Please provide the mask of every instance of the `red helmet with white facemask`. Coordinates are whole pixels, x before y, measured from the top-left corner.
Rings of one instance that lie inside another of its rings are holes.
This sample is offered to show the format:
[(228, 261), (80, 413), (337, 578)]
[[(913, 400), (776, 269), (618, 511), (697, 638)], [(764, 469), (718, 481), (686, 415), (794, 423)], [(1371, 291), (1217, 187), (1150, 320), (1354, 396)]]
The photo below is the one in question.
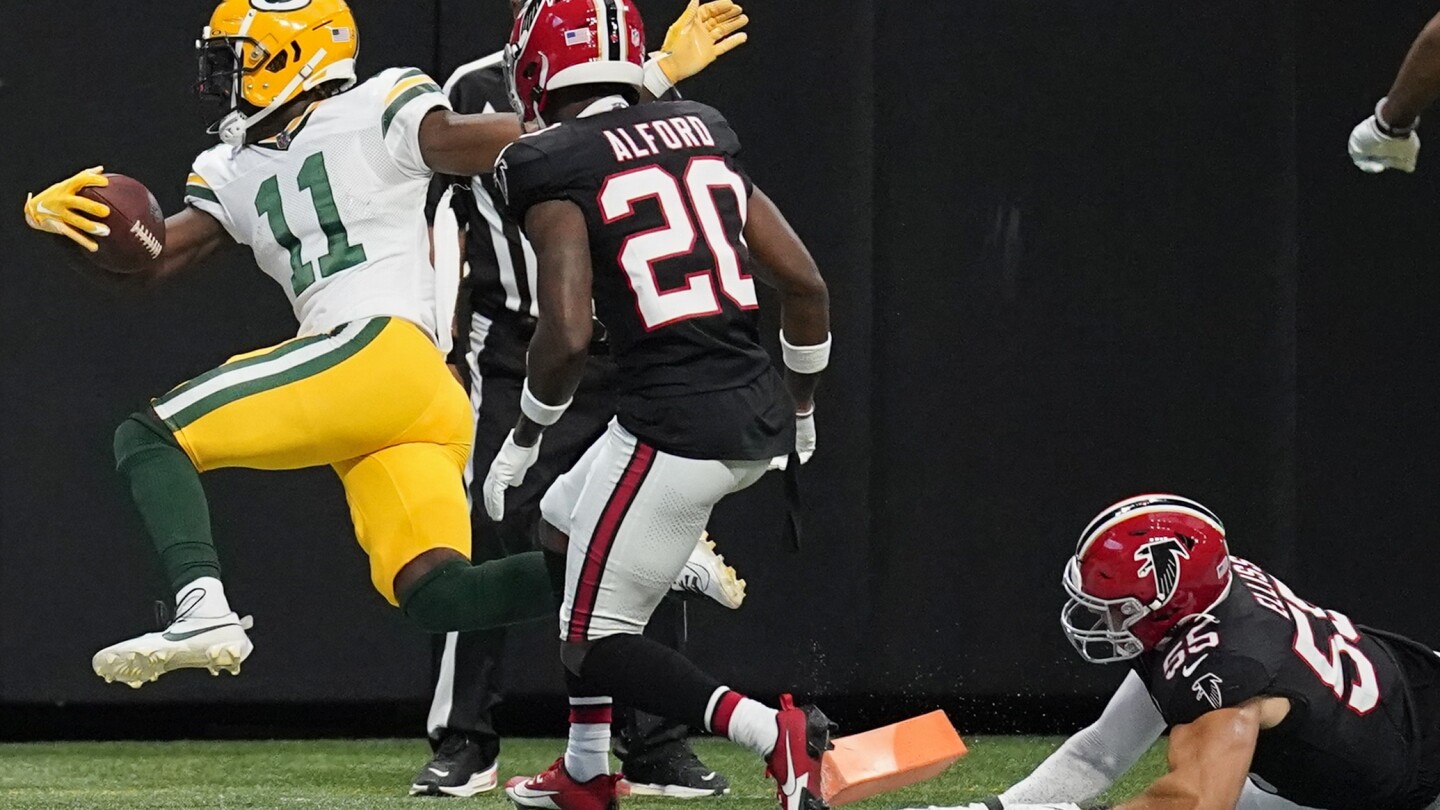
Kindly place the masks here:
[(1169, 494), (1149, 494), (1126, 499), (1104, 510), (1087, 526), (1065, 571), (1064, 584), (1069, 598), (1060, 618), (1067, 637), (1085, 659), (1097, 663), (1129, 660), (1158, 645), (1172, 629), (1188, 618), (1208, 612), (1230, 592), (1231, 571), (1223, 524), (1213, 512), (1195, 501)]
[(643, 20), (631, 0), (527, 0), (517, 17), (505, 55), (506, 74), (512, 105), (524, 123), (543, 122), (550, 91), (579, 84), (619, 84), (640, 88), (644, 82), (645, 38)]

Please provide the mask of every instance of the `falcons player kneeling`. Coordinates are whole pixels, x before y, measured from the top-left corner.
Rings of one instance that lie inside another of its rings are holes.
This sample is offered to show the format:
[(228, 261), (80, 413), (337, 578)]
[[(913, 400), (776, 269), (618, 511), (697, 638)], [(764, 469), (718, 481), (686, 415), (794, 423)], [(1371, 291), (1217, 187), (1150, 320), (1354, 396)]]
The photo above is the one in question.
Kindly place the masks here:
[(1331, 810), (1417, 810), (1440, 807), (1440, 657), (1425, 646), (1395, 634), (1359, 627), (1343, 614), (1312, 605), (1255, 564), (1229, 554), (1221, 520), (1199, 503), (1172, 495), (1143, 495), (1118, 503), (1098, 515), (1085, 530), (1063, 576), (1070, 598), (1061, 617), (1064, 630), (1083, 658), (1098, 663), (1129, 661), (1132, 670), (1097, 722), (1071, 738), (1029, 776), (999, 796), (971, 805), (972, 809), (1074, 808), (1105, 791), (1169, 728), (1169, 772), (1116, 810), (1203, 808), (1265, 810), (1304, 807)]
[[(507, 489), (521, 483), (538, 454), (543, 429), (561, 419), (583, 375), (596, 320), (604, 324), (618, 371), (618, 417), (583, 457), (548, 489), (541, 503), (543, 543), (568, 549), (560, 627), (571, 709), (570, 735), (564, 756), (538, 777), (511, 779), (506, 793), (518, 807), (550, 810), (606, 810), (617, 802), (609, 756), (611, 699), (727, 737), (765, 758), (783, 810), (821, 809), (820, 758), (828, 743), (829, 723), (817, 709), (795, 707), (786, 695), (776, 709), (734, 692), (676, 652), (642, 635), (651, 614), (684, 566), (716, 502), (757, 482), (780, 456), (804, 462), (814, 450), (814, 394), (830, 350), (827, 288), (808, 252), (773, 203), (751, 182), (739, 160), (740, 140), (719, 111), (689, 101), (640, 104), (645, 44), (640, 14), (629, 0), (530, 0), (521, 9), (505, 58), (513, 106), (535, 130), (502, 153), (494, 175), (510, 218), (522, 224), (537, 257), (538, 322), (529, 348), (520, 419), (492, 464), (483, 489), (488, 513), (502, 517)], [(782, 376), (759, 341), (756, 277), (779, 291), (786, 376)]]

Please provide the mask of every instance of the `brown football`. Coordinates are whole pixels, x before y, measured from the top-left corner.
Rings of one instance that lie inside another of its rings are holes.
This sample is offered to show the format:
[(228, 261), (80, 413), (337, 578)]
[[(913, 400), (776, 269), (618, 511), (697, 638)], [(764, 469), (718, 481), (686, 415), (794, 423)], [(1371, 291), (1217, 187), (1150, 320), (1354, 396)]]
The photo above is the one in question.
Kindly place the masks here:
[(111, 229), (108, 236), (95, 238), (99, 249), (88, 257), (98, 265), (113, 273), (128, 274), (141, 272), (153, 266), (163, 253), (166, 233), (164, 217), (158, 202), (146, 186), (128, 176), (106, 173), (110, 185), (103, 187), (88, 187), (80, 191), (80, 195), (109, 206), (111, 214), (100, 221)]

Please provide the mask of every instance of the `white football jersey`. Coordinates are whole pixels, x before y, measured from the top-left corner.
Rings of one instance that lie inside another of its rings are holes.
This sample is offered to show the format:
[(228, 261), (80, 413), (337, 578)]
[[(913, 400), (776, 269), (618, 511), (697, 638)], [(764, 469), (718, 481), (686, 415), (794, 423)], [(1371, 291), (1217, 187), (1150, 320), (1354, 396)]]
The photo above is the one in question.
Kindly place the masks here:
[(347, 91), (315, 103), (276, 136), (237, 150), (222, 144), (199, 155), (186, 185), (186, 203), (216, 218), (237, 242), (250, 246), (261, 269), (281, 285), (291, 302), (303, 336), (327, 333), (351, 321), (380, 316), (400, 317), (423, 327), (442, 348), (450, 341), (447, 316), (454, 302), (437, 300), (437, 274), (430, 261), (425, 204), (432, 173), (423, 160), (417, 140), (420, 122), (429, 111), (451, 106), (438, 85), (419, 69), (393, 68)]

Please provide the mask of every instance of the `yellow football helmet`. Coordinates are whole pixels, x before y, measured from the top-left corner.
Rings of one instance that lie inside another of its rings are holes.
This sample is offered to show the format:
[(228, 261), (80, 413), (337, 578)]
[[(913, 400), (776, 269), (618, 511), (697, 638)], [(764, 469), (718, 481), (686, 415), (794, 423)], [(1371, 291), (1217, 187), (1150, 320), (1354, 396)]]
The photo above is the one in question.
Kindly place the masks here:
[(210, 130), (231, 146), (242, 146), (248, 129), (299, 95), (324, 83), (339, 81), (347, 88), (356, 82), (355, 60), (358, 50), (358, 30), (352, 13), (345, 0), (222, 0), (197, 43), (200, 73), (197, 91), (203, 96), (216, 98), (226, 105), (227, 115)]

